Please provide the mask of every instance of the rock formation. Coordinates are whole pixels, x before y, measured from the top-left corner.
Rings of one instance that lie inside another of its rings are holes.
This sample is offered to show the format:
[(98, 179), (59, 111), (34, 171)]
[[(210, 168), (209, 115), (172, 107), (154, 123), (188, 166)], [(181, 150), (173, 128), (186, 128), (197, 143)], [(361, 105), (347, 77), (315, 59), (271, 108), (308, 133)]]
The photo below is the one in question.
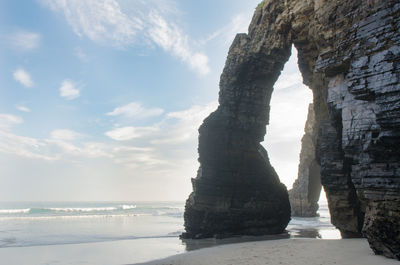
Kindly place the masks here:
[[(201, 133), (207, 135), (206, 139), (202, 138), (201, 143), (206, 146), (199, 146), (201, 166), (198, 172), (197, 178), (192, 180), (194, 191), (187, 201), (184, 215), (186, 232), (181, 236), (185, 238), (224, 237), (238, 235), (257, 235), (282, 233), (290, 220), (290, 205), (287, 191), (285, 186), (279, 182), (279, 178), (270, 164), (267, 153), (259, 143), (251, 143), (247, 138), (246, 132), (240, 131), (236, 132), (232, 131), (224, 133), (222, 128), (217, 133), (214, 126), (222, 125), (226, 117), (214, 117), (212, 128), (201, 127)], [(231, 146), (241, 145), (236, 148), (231, 151)], [(207, 134), (207, 130), (213, 130), (213, 134)], [(247, 144), (241, 144), (243, 140), (247, 140)]]
[(185, 225), (189, 237), (219, 234), (273, 233), (282, 231), (288, 220), (289, 205), (285, 188), (279, 181), (259, 144), (265, 135), (269, 112), (269, 103), (274, 84), (290, 54), (292, 44), (297, 48), (299, 66), (304, 82), (313, 90), (317, 137), (317, 160), (321, 168), (321, 181), (326, 191), (332, 222), (341, 232), (343, 237), (365, 235), (375, 253), (400, 259), (400, 42), (400, 4), (398, 0), (334, 0), (267, 0), (256, 9), (247, 34), (238, 34), (232, 44), (220, 82), (219, 108), (205, 120), (199, 131), (199, 160), (201, 165), (197, 178), (193, 180), (194, 191), (186, 202)]
[(308, 109), (308, 115), (304, 131), (305, 133), (301, 140), (302, 144), (301, 148), (298, 175), (298, 177), (293, 185), (293, 187), (289, 192), (289, 196), (292, 216), (307, 217), (313, 217), (317, 216), (318, 205), (321, 189), (321, 184), (320, 167), (316, 159), (315, 152), (316, 139), (315, 120), (315, 116), (313, 106), (311, 103)]

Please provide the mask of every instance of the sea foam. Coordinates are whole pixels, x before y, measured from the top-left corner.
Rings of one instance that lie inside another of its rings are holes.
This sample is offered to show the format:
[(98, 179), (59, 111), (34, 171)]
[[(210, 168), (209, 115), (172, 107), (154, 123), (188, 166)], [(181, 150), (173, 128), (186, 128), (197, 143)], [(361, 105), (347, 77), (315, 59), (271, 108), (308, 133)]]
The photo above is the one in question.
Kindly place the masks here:
[(13, 214), (35, 214), (58, 213), (62, 212), (67, 213), (65, 212), (74, 213), (81, 213), (88, 212), (86, 213), (95, 212), (101, 212), (122, 211), (126, 211), (131, 210), (136, 208), (136, 205), (117, 205), (119, 206), (105, 207), (58, 207), (40, 208), (36, 208), (14, 209), (0, 209), (0, 214), (6, 215)]
[(0, 209), (0, 214), (8, 214), (23, 213), (28, 213), (30, 210), (30, 208), (26, 208), (28, 209)]

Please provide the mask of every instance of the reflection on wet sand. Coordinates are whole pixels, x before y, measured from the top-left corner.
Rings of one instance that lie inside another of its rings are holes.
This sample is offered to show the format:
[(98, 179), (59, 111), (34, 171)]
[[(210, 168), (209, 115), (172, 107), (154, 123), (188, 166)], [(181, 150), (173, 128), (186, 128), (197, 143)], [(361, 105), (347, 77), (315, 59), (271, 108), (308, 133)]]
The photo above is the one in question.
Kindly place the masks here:
[(241, 243), (255, 241), (273, 240), (290, 238), (290, 237), (289, 233), (285, 233), (277, 235), (255, 236), (239, 236), (227, 238), (219, 239), (214, 238), (200, 239), (181, 239), (183, 244), (186, 247), (186, 251), (190, 251), (199, 249), (221, 245), (237, 243)]
[(182, 243), (185, 247), (186, 251), (191, 251), (203, 248), (211, 247), (221, 245), (237, 243), (241, 243), (255, 241), (274, 240), (292, 238), (305, 238), (328, 239), (341, 239), (340, 232), (332, 227), (322, 229), (312, 228), (308, 228), (292, 226), (289, 231), (284, 232), (286, 233), (276, 235), (256, 236), (239, 236), (227, 238), (219, 239), (215, 238), (199, 239), (181, 239)]
[(290, 237), (293, 238), (322, 238), (322, 236), (320, 234), (318, 229), (311, 228), (309, 229), (301, 229), (296, 231), (296, 230), (290, 232)]

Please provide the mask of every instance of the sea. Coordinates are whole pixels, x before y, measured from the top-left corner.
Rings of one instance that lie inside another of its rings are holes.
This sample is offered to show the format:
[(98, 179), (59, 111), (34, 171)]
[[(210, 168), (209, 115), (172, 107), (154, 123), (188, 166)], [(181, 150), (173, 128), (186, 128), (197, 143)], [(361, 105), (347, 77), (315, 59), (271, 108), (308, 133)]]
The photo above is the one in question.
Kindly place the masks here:
[(206, 247), (211, 247), (216, 245), (258, 240), (273, 240), (285, 238), (299, 238), (336, 239), (340, 238), (340, 232), (331, 225), (327, 202), (320, 202), (319, 217), (309, 218), (302, 218), (292, 217), (285, 233), (280, 235), (259, 237), (238, 237), (225, 239), (179, 240), (179, 235), (184, 231), (183, 224), (184, 202), (2, 202), (0, 206), (0, 265), (12, 264), (35, 265), (54, 264), (61, 265), (72, 264), (76, 265), (87, 264), (95, 265), (132, 264), (157, 259)]

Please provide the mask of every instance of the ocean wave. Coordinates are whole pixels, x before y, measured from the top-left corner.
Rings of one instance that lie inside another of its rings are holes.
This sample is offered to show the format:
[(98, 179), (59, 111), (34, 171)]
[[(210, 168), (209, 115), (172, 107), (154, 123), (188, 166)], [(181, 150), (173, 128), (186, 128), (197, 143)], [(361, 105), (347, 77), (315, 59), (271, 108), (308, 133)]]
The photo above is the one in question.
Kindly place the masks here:
[(27, 213), (32, 209), (28, 208), (26, 209), (0, 209), (0, 214), (8, 214), (23, 213)]
[(107, 207), (59, 207), (53, 208), (55, 207), (43, 208), (37, 208), (15, 209), (0, 209), (0, 214), (35, 214), (58, 213), (71, 213), (94, 212), (100, 212), (123, 211), (128, 211), (136, 208), (136, 205), (117, 205), (119, 206)]
[[(48, 210), (58, 212), (85, 212), (104, 211), (113, 211), (119, 209), (115, 207), (94, 207), (92, 208), (43, 208), (43, 209), (44, 210)], [(41, 209), (39, 209), (37, 210), (43, 210)]]
[(26, 220), (24, 221), (30, 220), (34, 221), (35, 220), (44, 220), (65, 219), (76, 219), (97, 218), (110, 218), (133, 217), (148, 216), (152, 216), (152, 214), (142, 214), (138, 213), (140, 214), (98, 214), (76, 215), (64, 215), (42, 216), (14, 216), (0, 217), (0, 221), (22, 220)]
[(42, 208), (45, 210), (49, 210), (59, 212), (102, 212), (111, 211), (124, 210), (128, 210), (135, 209), (136, 207), (136, 205), (120, 205), (116, 207), (115, 206), (111, 207), (74, 207), (68, 208), (64, 207), (58, 208)]
[(136, 207), (136, 205), (121, 205), (118, 207), (121, 207), (121, 209), (126, 210), (135, 209)]
[(152, 206), (149, 208), (153, 209), (168, 210), (173, 210), (184, 211), (185, 207), (183, 206), (184, 207), (174, 206)]

